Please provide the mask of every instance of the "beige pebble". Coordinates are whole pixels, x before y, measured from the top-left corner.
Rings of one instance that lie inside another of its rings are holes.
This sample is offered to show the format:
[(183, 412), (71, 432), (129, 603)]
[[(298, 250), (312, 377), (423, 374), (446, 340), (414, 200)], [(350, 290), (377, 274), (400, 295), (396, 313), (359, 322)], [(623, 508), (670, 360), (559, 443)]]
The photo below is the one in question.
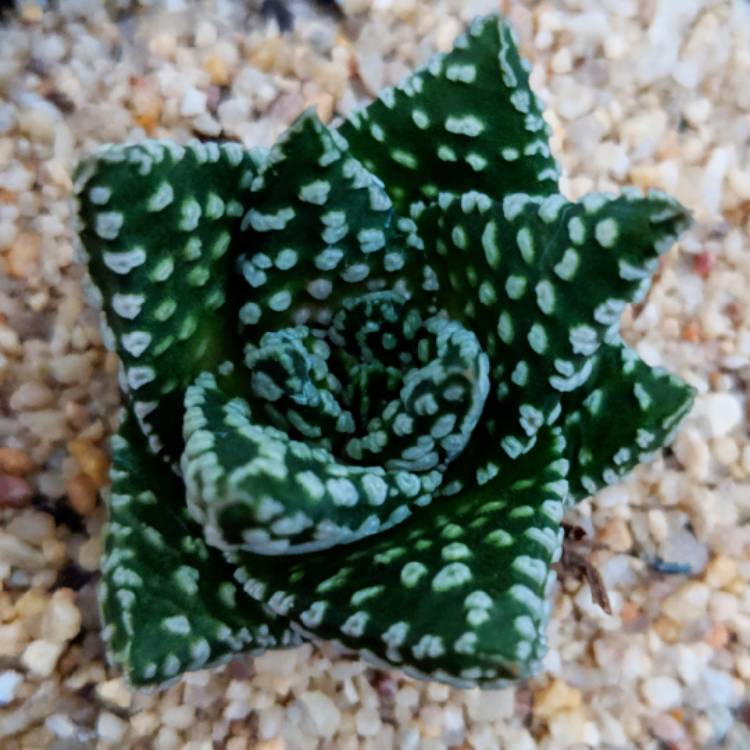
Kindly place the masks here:
[(311, 97), (307, 102), (307, 106), (315, 106), (319, 119), (324, 123), (329, 122), (333, 114), (335, 101), (333, 96), (326, 92), (321, 92)]
[(714, 591), (711, 595), (709, 605), (709, 611), (712, 619), (719, 623), (731, 623), (739, 612), (739, 602), (736, 596), (730, 592), (722, 591)]
[(48, 600), (45, 592), (37, 588), (31, 588), (27, 590), (16, 600), (14, 609), (15, 615), (22, 623), (27, 633), (31, 639), (39, 638), (41, 633), (41, 623), (43, 614), (47, 606)]
[(123, 709), (128, 709), (132, 704), (132, 693), (127, 687), (122, 677), (112, 679), (108, 680), (96, 686), (96, 694), (101, 700)]
[(52, 364), (51, 371), (54, 378), (60, 383), (64, 385), (84, 384), (90, 381), (93, 370), (90, 357), (85, 354), (81, 354), (73, 353), (55, 359)]
[(450, 686), (443, 683), (431, 682), (427, 686), (427, 696), (429, 700), (441, 703), (447, 701), (450, 696)]
[(66, 494), (69, 505), (78, 513), (83, 516), (89, 515), (95, 508), (97, 504), (97, 490), (96, 486), (91, 478), (84, 474), (77, 474), (69, 479), (66, 483)]
[(44, 384), (36, 382), (27, 382), (20, 385), (12, 394), (9, 402), (12, 409), (18, 411), (41, 409), (51, 404), (54, 398), (52, 390)]
[(99, 535), (95, 535), (84, 542), (80, 547), (78, 551), (77, 561), (85, 570), (94, 571), (99, 569), (101, 553), (101, 540)]
[(64, 644), (60, 643), (54, 643), (43, 640), (34, 640), (25, 648), (21, 657), (21, 662), (24, 667), (36, 677), (46, 678), (53, 673), (58, 660), (64, 649)]
[(17, 658), (28, 638), (23, 625), (20, 621), (17, 621), (6, 624), (0, 624), (0, 656), (4, 657)]
[(97, 723), (97, 733), (102, 740), (109, 743), (120, 743), (124, 738), (128, 729), (128, 724), (111, 712), (106, 711), (102, 711), (99, 715)]
[(184, 731), (190, 727), (195, 720), (195, 711), (191, 706), (181, 705), (166, 708), (162, 714), (162, 722), (166, 725), (178, 730)]
[(740, 677), (747, 682), (750, 681), (750, 654), (739, 654), (736, 659), (736, 665), (737, 671)]
[(599, 532), (598, 541), (605, 545), (614, 552), (618, 553), (627, 551), (632, 547), (633, 539), (627, 522), (621, 518), (617, 517), (610, 520), (604, 528)]
[(709, 475), (711, 458), (707, 442), (698, 430), (689, 426), (680, 432), (674, 444), (675, 454), (688, 473), (699, 481), (705, 481)]
[(582, 702), (582, 696), (580, 690), (571, 686), (559, 679), (554, 679), (548, 684), (536, 693), (534, 703), (536, 712), (543, 717), (548, 718), (564, 710), (579, 708)]
[(713, 439), (711, 447), (713, 454), (717, 461), (724, 466), (730, 466), (739, 460), (740, 454), (737, 443), (730, 436), (724, 436)]
[(37, 272), (42, 240), (41, 236), (35, 233), (23, 231), (18, 234), (7, 255), (8, 271), (11, 275), (20, 278), (29, 279)]
[(327, 738), (331, 738), (336, 731), (339, 725), (341, 716), (340, 711), (330, 697), (318, 690), (306, 692), (300, 697), (301, 703), (305, 706), (312, 722), (318, 735)]
[(652, 626), (653, 631), (659, 635), (664, 642), (672, 644), (679, 641), (682, 629), (680, 621), (675, 620), (663, 614), (655, 620)]
[(729, 585), (738, 575), (738, 565), (736, 560), (726, 555), (718, 555), (710, 561), (705, 572), (704, 579), (709, 586), (714, 589), (719, 589)]
[(156, 713), (149, 711), (143, 711), (133, 715), (130, 719), (130, 724), (136, 736), (152, 736), (156, 731), (160, 725), (159, 717)]
[(562, 48), (553, 55), (551, 61), (551, 69), (557, 74), (562, 74), (569, 73), (572, 68), (572, 57), (569, 49), (565, 48)]
[(12, 534), (19, 539), (37, 546), (47, 539), (55, 537), (55, 522), (50, 514), (37, 511), (33, 509), (27, 509), (15, 515), (7, 527), (8, 532)]
[(559, 711), (548, 717), (549, 727), (549, 731), (561, 748), (569, 748), (585, 741), (586, 725), (587, 724), (585, 715), (581, 710), (567, 709)]
[(448, 52), (452, 47), (456, 37), (462, 30), (462, 26), (455, 18), (448, 18), (442, 22), (437, 31), (435, 37), (436, 47), (439, 52)]
[[(469, 717), (474, 721), (480, 722), (495, 721), (511, 718), (515, 710), (515, 691), (511, 689), (498, 690), (472, 691), (464, 697)], [(397, 703), (399, 696), (397, 694)]]
[(665, 541), (669, 533), (669, 525), (666, 513), (660, 509), (653, 509), (648, 512), (648, 524), (651, 535), (656, 542), (660, 543)]
[(54, 592), (44, 612), (41, 625), (41, 638), (54, 643), (64, 643), (75, 638), (80, 629), (82, 620), (81, 614), (76, 604), (76, 596), (72, 589), (62, 588)]
[(9, 565), (13, 565), (30, 572), (35, 572), (42, 569), (45, 565), (46, 561), (42, 553), (33, 546), (19, 539), (15, 536), (4, 532), (0, 529), (0, 560)]
[(68, 554), (68, 549), (64, 541), (58, 539), (48, 538), (43, 541), (41, 545), (42, 553), (46, 560), (52, 567), (57, 568), (61, 567), (64, 563)]
[(178, 732), (172, 728), (167, 726), (162, 726), (155, 738), (153, 744), (154, 750), (177, 750), (181, 748), (183, 743)]
[(663, 612), (677, 622), (688, 623), (697, 620), (705, 615), (710, 593), (709, 588), (703, 583), (692, 581), (685, 584), (676, 592), (665, 599), (662, 606)]

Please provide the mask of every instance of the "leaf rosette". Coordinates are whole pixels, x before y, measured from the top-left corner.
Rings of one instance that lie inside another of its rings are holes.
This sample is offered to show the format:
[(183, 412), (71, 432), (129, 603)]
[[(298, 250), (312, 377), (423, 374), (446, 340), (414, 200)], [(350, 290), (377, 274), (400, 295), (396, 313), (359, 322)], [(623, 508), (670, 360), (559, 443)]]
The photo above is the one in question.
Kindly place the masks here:
[(619, 478), (670, 440), (693, 395), (680, 380), (641, 361), (619, 336), (619, 317), (626, 304), (644, 297), (659, 258), (689, 221), (685, 209), (663, 193), (592, 194), (573, 204), (558, 193), (558, 171), (547, 144), (548, 128), (507, 24), (493, 16), (475, 21), (456, 46), (332, 130), (306, 111), (270, 151), (246, 151), (234, 143), (106, 145), (78, 168), (77, 184), (88, 269), (106, 318), (105, 335), (121, 358), (126, 417), (112, 442), (113, 469), (100, 598), (110, 651), (136, 685), (162, 682), (235, 653), (295, 645), (302, 639), (326, 639), (409, 673), (466, 686), (494, 686), (535, 671), (545, 651), (545, 629), (561, 546), (564, 508)]

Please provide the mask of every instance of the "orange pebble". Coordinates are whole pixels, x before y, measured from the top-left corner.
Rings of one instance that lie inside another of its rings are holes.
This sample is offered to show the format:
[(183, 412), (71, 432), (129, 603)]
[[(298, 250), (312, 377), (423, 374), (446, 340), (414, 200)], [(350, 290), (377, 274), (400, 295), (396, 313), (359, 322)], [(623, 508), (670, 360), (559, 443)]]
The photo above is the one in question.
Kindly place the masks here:
[(95, 445), (90, 440), (82, 439), (75, 439), (69, 443), (69, 452), (75, 458), (82, 470), (94, 483), (97, 488), (103, 487), (108, 481), (109, 461), (104, 451)]
[(12, 475), (21, 476), (27, 475), (33, 468), (33, 461), (27, 454), (22, 451), (16, 449), (5, 447), (0, 447), (0, 470)]

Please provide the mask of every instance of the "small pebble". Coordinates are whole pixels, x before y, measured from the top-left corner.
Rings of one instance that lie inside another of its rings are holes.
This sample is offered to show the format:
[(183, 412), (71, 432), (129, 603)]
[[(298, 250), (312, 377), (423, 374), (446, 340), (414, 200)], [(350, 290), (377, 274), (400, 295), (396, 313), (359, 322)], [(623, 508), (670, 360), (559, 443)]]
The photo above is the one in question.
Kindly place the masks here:
[(85, 439), (77, 439), (70, 442), (68, 448), (71, 454), (77, 461), (82, 470), (94, 483), (97, 488), (103, 487), (108, 481), (108, 476), (109, 464), (108, 459), (104, 451), (90, 441)]
[(0, 472), (18, 476), (26, 476), (33, 468), (34, 464), (31, 458), (23, 451), (7, 447), (0, 447)]
[(133, 694), (126, 685), (122, 677), (118, 677), (101, 683), (96, 686), (96, 693), (100, 699), (122, 709), (129, 709), (132, 704), (133, 698)]
[(709, 428), (711, 437), (720, 437), (728, 434), (739, 424), (743, 416), (743, 410), (738, 398), (728, 393), (714, 393), (703, 397), (705, 413), (708, 419)]
[(330, 739), (336, 731), (339, 725), (341, 717), (340, 711), (333, 702), (330, 697), (321, 692), (316, 690), (316, 691), (305, 692), (300, 699), (307, 710), (316, 730), (316, 732), (319, 736)]
[(33, 676), (43, 678), (47, 677), (53, 673), (58, 660), (64, 648), (64, 644), (57, 642), (51, 642), (43, 640), (35, 640), (26, 647), (21, 657), (21, 663)]
[(54, 592), (45, 610), (41, 624), (41, 637), (49, 642), (62, 644), (75, 638), (80, 629), (82, 621), (81, 613), (75, 603), (76, 597), (75, 593), (69, 588), (61, 588)]
[(358, 734), (363, 737), (373, 737), (377, 735), (381, 727), (381, 719), (376, 709), (364, 708), (358, 711), (355, 716), (356, 729)]
[(17, 236), (7, 255), (8, 272), (13, 276), (28, 280), (37, 272), (42, 240), (41, 236), (35, 233), (27, 232), (20, 232)]
[(79, 514), (83, 516), (87, 516), (93, 511), (97, 504), (97, 489), (93, 480), (88, 476), (84, 474), (79, 474), (70, 478), (66, 483), (66, 494), (69, 505)]
[(678, 720), (668, 713), (661, 713), (652, 720), (651, 725), (651, 730), (657, 738), (663, 742), (670, 743), (679, 743), (685, 736), (685, 728)]
[(15, 700), (19, 688), (23, 682), (23, 675), (13, 670), (0, 671), (0, 706), (5, 706)]
[(687, 623), (697, 620), (705, 615), (710, 595), (710, 589), (705, 584), (695, 581), (689, 581), (679, 588), (676, 592), (665, 599), (662, 605), (662, 612), (678, 622)]
[(181, 114), (186, 117), (194, 117), (201, 114), (206, 111), (207, 98), (205, 93), (194, 88), (188, 90), (183, 98), (180, 110)]
[(666, 710), (679, 706), (682, 696), (682, 691), (679, 684), (675, 679), (665, 676), (649, 677), (644, 681), (641, 688), (644, 697), (652, 707), (661, 710)]
[(32, 489), (29, 483), (21, 477), (3, 473), (0, 473), (0, 507), (19, 508), (27, 504), (32, 495)]
[(582, 703), (582, 696), (579, 690), (558, 679), (553, 679), (550, 683), (535, 694), (534, 702), (535, 712), (542, 717), (549, 718), (563, 710), (572, 709), (578, 709)]
[(107, 711), (103, 711), (99, 715), (96, 728), (98, 736), (107, 743), (118, 743), (122, 741), (128, 729), (128, 724), (117, 716)]

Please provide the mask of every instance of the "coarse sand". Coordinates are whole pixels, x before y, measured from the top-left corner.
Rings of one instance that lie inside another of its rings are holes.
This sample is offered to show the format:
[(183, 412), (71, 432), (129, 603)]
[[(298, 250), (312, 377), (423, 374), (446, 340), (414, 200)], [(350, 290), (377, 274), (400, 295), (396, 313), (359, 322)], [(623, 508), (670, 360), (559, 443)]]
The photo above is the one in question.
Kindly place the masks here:
[[(0, 26), (0, 745), (4, 749), (153, 748), (157, 750), (310, 750), (315, 748), (490, 749), (750, 748), (750, 443), (748, 432), (750, 357), (750, 2), (737, 0), (343, 0), (345, 21), (298, 1), (294, 31), (283, 35), (258, 13), (257, 4), (224, 0), (170, 0), (148, 3), (61, 0), (46, 7), (24, 1)], [(607, 616), (593, 601), (588, 586), (571, 574), (558, 587), (544, 674), (501, 691), (463, 691), (379, 671), (322, 646), (236, 659), (223, 668), (192, 673), (162, 693), (131, 691), (104, 660), (95, 596), (104, 510), (97, 492), (107, 484), (107, 443), (118, 404), (115, 356), (102, 348), (96, 312), (82, 294), (81, 269), (75, 262), (71, 171), (79, 158), (100, 143), (154, 137), (235, 139), (247, 146), (269, 146), (302, 109), (314, 104), (324, 121), (345, 114), (452, 42), (471, 17), (501, 8), (510, 16), (533, 68), (532, 84), (547, 104), (553, 149), (564, 168), (563, 192), (572, 198), (629, 184), (664, 189), (693, 209), (697, 223), (665, 258), (649, 298), (624, 316), (625, 335), (647, 362), (667, 366), (698, 389), (697, 403), (670, 451), (571, 511), (567, 520), (588, 532), (582, 543), (609, 590), (613, 613)]]

